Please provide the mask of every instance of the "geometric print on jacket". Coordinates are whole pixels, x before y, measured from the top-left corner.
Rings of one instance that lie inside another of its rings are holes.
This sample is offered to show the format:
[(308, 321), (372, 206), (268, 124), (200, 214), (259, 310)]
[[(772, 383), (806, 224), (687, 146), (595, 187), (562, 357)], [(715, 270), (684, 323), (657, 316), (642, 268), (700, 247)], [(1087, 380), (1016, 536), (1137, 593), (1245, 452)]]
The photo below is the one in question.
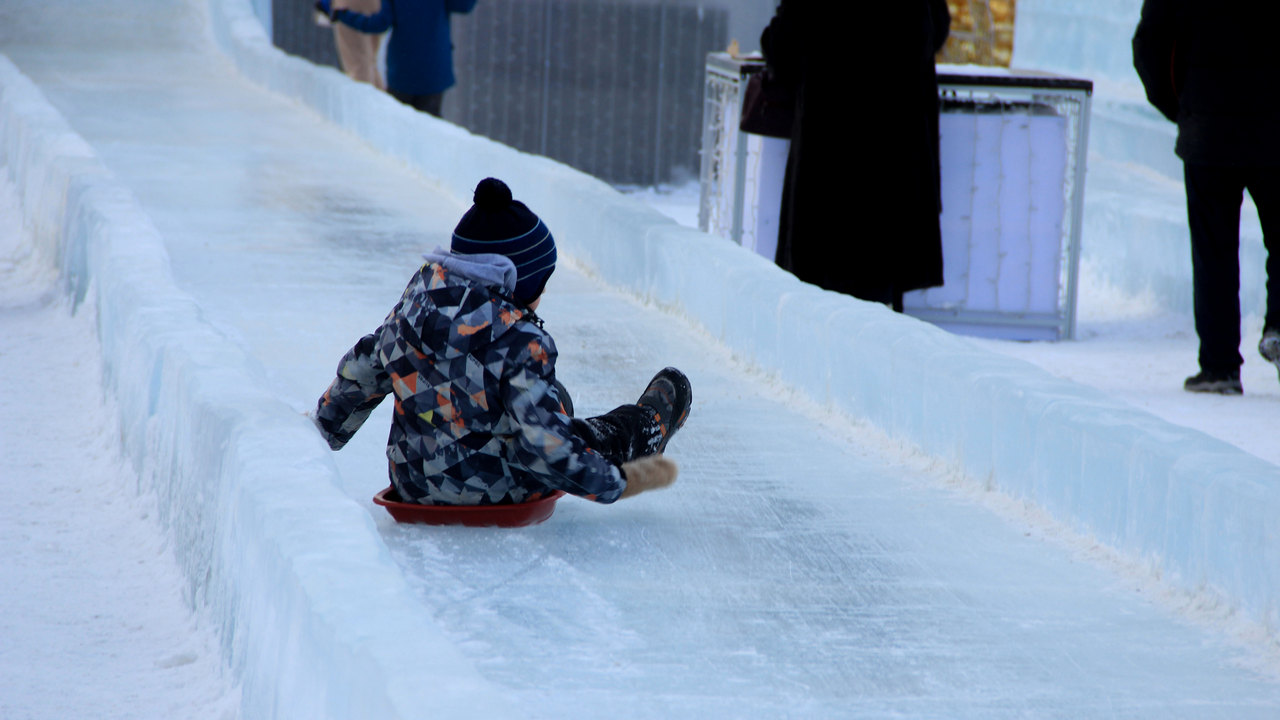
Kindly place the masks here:
[(427, 504), (481, 505), (531, 501), (556, 489), (603, 503), (615, 502), (626, 485), (618, 468), (575, 436), (569, 418), (562, 412), (555, 381), (556, 346), (532, 312), (515, 304), (501, 292), (441, 263), (428, 262), (414, 275), (397, 304), (376, 331), (364, 337), (341, 359), (336, 377), (317, 405), (316, 423), (335, 451), (346, 444), (384, 397), (393, 394), (395, 405), (387, 449), (392, 483), (405, 501)]

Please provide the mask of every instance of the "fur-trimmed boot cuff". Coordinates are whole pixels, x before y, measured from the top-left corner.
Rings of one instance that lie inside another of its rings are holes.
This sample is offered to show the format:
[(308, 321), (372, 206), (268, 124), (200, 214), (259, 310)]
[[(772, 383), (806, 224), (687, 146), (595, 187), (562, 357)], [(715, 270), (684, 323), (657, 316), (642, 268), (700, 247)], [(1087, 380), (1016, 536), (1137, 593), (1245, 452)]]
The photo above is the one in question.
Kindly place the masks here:
[(660, 455), (650, 455), (623, 464), (621, 468), (627, 484), (620, 498), (627, 498), (649, 490), (657, 489), (669, 486), (676, 480), (678, 469), (676, 463)]

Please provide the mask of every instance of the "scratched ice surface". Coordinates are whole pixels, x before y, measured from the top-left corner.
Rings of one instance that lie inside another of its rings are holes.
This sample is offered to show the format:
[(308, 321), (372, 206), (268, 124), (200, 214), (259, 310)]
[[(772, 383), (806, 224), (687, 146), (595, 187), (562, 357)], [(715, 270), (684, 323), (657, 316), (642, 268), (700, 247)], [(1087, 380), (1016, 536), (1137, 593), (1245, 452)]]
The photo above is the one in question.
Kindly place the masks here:
[[(621, 717), (1274, 718), (1280, 715), (1280, 685), (1247, 669), (1248, 658), (1207, 629), (1185, 621), (1143, 594), (1133, 581), (959, 495), (924, 460), (894, 449), (867, 431), (838, 425), (746, 370), (683, 320), (603, 287), (565, 261), (552, 279), (541, 312), (561, 351), (559, 371), (582, 413), (600, 412), (636, 397), (652, 373), (668, 363), (681, 367), (692, 380), (696, 405), (686, 428), (668, 448), (683, 470), (675, 488), (608, 507), (566, 498), (550, 523), (506, 532), (398, 527), (368, 500), (386, 482), (383, 449), (389, 408), (381, 408), (337, 460), (350, 497), (367, 507), (424, 606), (469, 658), (534, 717)], [(35, 82), (134, 193), (164, 235), (177, 279), (219, 329), (251, 350), (283, 399), (303, 411), (326, 386), (342, 352), (381, 321), (425, 251), (444, 243), (468, 200), (442, 194), (434, 183), (315, 116), (242, 80), (204, 38), (200, 3), (129, 0), (108, 4), (9, 0), (0, 6), (0, 48)], [(504, 168), (475, 167), (475, 177), (504, 176)], [(568, 223), (551, 228), (558, 237), (584, 231)]]

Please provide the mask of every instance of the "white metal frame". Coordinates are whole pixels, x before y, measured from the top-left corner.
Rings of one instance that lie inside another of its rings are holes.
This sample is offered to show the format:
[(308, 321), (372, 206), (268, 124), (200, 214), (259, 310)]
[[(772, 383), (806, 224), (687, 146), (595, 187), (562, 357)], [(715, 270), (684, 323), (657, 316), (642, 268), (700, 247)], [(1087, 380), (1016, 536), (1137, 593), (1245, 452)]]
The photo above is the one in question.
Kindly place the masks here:
[[(1057, 301), (1053, 310), (998, 309), (949, 293), (923, 291), (907, 294), (904, 303), (906, 313), (958, 332), (1020, 340), (1069, 339), (1075, 336), (1078, 274), (1092, 83), (1088, 80), (1000, 69), (939, 66), (939, 93), (944, 112), (998, 112), (1060, 118), (1065, 121), (1061, 232), (1056, 278), (1027, 278), (1026, 283), (1056, 283)], [(779, 197), (760, 194), (761, 182), (750, 175), (761, 170), (763, 153), (758, 138), (738, 131), (741, 96), (747, 74), (759, 68), (760, 60), (740, 60), (715, 52), (707, 58), (701, 169), (700, 228), (756, 250), (754, 233), (760, 217), (776, 216)], [(960, 239), (943, 235), (944, 252)], [(765, 170), (781, 172), (776, 166)]]

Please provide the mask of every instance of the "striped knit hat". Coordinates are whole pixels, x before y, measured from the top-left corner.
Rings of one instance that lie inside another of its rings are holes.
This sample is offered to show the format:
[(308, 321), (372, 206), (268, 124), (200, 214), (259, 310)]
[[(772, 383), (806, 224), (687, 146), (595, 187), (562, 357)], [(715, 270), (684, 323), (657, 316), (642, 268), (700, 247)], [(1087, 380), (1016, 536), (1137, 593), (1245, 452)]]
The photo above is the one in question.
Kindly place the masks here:
[(513, 200), (511, 192), (506, 184), (496, 178), (486, 178), (480, 182), (474, 193), (474, 205), (463, 216), (452, 234), (451, 251), (461, 254), (495, 253), (508, 257), (516, 266), (517, 278), (514, 298), (524, 303), (532, 302), (541, 294), (556, 265), (557, 255), (554, 239), (545, 224), (521, 202)]

